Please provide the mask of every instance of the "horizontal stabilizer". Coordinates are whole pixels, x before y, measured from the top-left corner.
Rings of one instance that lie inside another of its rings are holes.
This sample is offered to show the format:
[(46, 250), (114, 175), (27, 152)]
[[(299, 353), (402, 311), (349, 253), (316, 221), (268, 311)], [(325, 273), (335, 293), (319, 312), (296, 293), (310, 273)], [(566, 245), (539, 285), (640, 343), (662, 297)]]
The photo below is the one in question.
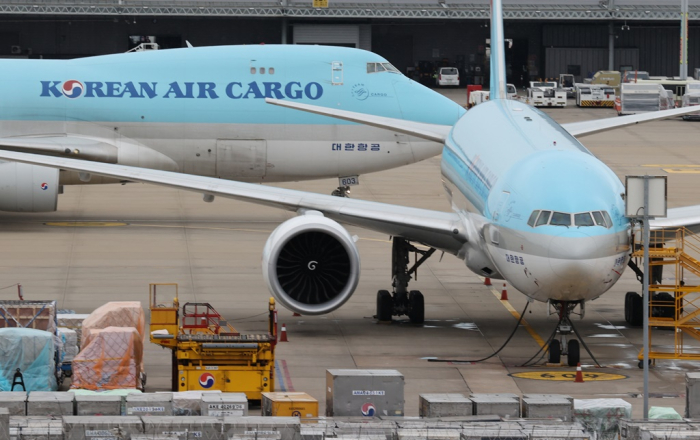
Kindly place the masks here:
[(693, 113), (700, 113), (700, 107), (696, 108), (692, 107), (684, 107), (675, 109), (665, 110), (645, 113), (637, 115), (632, 115), (601, 119), (572, 123), (562, 124), (562, 127), (575, 137), (580, 137), (614, 129), (651, 121), (671, 118)]
[(422, 123), (378, 116), (355, 112), (334, 109), (306, 104), (290, 102), (290, 101), (266, 98), (267, 103), (280, 106), (349, 121), (385, 129), (409, 135), (436, 142), (443, 144), (453, 126)]

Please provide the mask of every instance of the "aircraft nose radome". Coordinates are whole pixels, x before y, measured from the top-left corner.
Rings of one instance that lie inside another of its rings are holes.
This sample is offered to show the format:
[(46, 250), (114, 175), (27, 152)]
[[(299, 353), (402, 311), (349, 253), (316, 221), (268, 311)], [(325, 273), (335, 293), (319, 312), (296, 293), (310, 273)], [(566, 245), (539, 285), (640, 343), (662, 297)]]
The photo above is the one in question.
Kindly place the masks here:
[(579, 230), (572, 231), (567, 230), (551, 238), (549, 246), (549, 259), (551, 268), (554, 274), (563, 279), (570, 280), (573, 284), (588, 283), (592, 270), (591, 263), (595, 249), (594, 240), (587, 234)]

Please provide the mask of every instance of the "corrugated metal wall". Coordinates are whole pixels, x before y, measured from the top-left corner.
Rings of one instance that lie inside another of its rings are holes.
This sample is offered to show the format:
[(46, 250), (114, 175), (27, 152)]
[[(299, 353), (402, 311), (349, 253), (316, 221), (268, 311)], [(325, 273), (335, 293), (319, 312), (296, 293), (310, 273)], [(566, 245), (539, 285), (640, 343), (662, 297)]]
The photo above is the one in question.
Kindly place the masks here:
[(360, 47), (360, 25), (302, 25), (293, 25), (293, 44), (316, 44), (339, 45), (350, 45), (356, 48)]
[[(559, 73), (568, 73), (568, 66), (573, 65), (579, 65), (581, 75), (575, 79), (582, 82), (582, 79), (599, 70), (608, 70), (608, 49), (597, 48), (553, 48), (547, 47), (545, 53), (545, 77), (558, 78)], [(620, 66), (632, 66), (634, 67), (639, 65), (639, 49), (615, 49), (615, 70), (620, 70)]]
[[(676, 23), (665, 25), (646, 25), (635, 22), (628, 22), (630, 30), (621, 30), (623, 22), (617, 22), (613, 28), (616, 48), (631, 48), (638, 49), (638, 64), (633, 65), (636, 69), (649, 71), (653, 75), (678, 75), (679, 69), (679, 48), (680, 28)], [(554, 25), (545, 24), (542, 28), (542, 37), (543, 45), (549, 52), (549, 48), (595, 48), (608, 49), (608, 25), (600, 25), (574, 24), (568, 25), (560, 24)], [(700, 27), (689, 27), (689, 74), (696, 67), (700, 67)], [(621, 64), (633, 64), (615, 60), (616, 68)], [(550, 62), (546, 61), (548, 75)], [(607, 69), (607, 57), (604, 68)]]

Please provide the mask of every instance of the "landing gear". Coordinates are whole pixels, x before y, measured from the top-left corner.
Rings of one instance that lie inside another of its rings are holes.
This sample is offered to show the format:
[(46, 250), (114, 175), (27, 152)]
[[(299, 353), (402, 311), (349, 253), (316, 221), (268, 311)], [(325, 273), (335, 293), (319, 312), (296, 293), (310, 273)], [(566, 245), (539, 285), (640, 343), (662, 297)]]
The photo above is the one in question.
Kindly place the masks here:
[(345, 197), (349, 198), (350, 190), (350, 186), (339, 186), (338, 188), (333, 191), (332, 191), (331, 195), (334, 196), (341, 197)]
[[(579, 315), (583, 317), (585, 310), (583, 302), (570, 302), (550, 301), (550, 305), (554, 307), (555, 313), (559, 315), (559, 320), (556, 331), (549, 345), (549, 362), (556, 364), (561, 363), (561, 356), (567, 356), (567, 365), (572, 367), (576, 366), (580, 361), (580, 347), (581, 343), (576, 339), (571, 339), (567, 341), (567, 337), (576, 332), (570, 319), (570, 315), (575, 312), (576, 307), (580, 305), (580, 311)], [(558, 333), (560, 339), (555, 339)]]
[[(378, 321), (391, 321), (393, 316), (407, 315), (411, 323), (419, 324), (424, 322), (424, 298), (422, 293), (417, 290), (408, 291), (408, 284), (420, 265), (424, 262), (436, 251), (433, 247), (428, 250), (418, 249), (408, 241), (400, 237), (393, 237), (392, 244), (392, 279), (393, 295), (386, 290), (380, 290), (377, 294), (377, 312), (376, 317)], [(409, 270), (409, 255), (413, 251), (417, 257), (414, 264)]]

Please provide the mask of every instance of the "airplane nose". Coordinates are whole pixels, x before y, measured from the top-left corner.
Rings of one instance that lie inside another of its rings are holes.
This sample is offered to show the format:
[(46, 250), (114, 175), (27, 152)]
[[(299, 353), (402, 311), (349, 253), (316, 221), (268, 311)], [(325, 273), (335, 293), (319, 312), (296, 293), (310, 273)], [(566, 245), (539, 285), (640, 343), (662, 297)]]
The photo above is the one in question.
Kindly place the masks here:
[(549, 260), (552, 271), (560, 278), (566, 280), (573, 285), (581, 285), (589, 282), (593, 271), (592, 257), (595, 250), (595, 241), (591, 236), (580, 230), (567, 230), (551, 238), (549, 246)]

